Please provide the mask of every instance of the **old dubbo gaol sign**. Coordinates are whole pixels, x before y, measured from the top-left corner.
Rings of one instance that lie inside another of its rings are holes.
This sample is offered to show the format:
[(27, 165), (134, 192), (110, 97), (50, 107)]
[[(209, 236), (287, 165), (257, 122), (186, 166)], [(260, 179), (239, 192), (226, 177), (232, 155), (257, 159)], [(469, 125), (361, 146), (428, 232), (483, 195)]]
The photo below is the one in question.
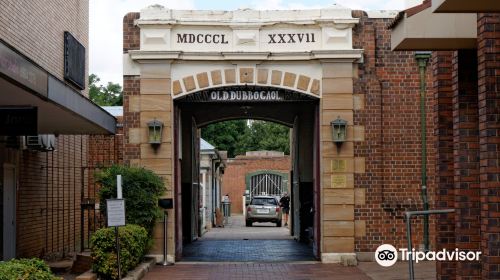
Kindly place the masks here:
[(298, 101), (302, 101), (313, 100), (313, 98), (301, 93), (283, 89), (272, 89), (260, 87), (254, 87), (250, 88), (246, 87), (236, 87), (232, 88), (228, 88), (205, 90), (193, 95), (189, 95), (182, 99), (182, 101), (197, 102), (275, 102)]

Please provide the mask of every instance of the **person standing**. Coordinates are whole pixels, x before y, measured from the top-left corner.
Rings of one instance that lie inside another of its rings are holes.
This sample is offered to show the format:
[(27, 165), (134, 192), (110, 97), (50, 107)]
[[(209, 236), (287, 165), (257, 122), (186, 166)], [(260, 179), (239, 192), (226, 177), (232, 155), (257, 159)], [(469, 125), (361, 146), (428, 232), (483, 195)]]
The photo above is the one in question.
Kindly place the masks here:
[(284, 192), (283, 196), (280, 200), (279, 202), (283, 212), (285, 221), (285, 226), (287, 226), (288, 219), (290, 207), (290, 198), (287, 193), (288, 192)]

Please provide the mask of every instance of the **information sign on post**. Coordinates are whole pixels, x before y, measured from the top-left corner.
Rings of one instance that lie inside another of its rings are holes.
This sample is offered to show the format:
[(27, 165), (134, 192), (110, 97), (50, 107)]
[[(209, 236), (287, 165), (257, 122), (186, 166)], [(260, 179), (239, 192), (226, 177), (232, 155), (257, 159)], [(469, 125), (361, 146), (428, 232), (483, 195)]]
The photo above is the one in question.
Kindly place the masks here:
[(107, 206), (107, 225), (108, 227), (112, 227), (125, 226), (125, 201), (122, 199), (108, 199), (106, 200)]

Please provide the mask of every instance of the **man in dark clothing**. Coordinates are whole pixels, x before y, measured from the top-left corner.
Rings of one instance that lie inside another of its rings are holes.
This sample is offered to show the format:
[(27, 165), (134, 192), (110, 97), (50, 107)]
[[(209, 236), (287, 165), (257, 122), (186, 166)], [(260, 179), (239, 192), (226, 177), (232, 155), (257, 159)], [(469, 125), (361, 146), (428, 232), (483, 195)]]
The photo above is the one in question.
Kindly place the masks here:
[(282, 209), (284, 216), (285, 222), (285, 226), (287, 226), (288, 219), (290, 207), (290, 198), (286, 192), (285, 192), (280, 200), (280, 205)]

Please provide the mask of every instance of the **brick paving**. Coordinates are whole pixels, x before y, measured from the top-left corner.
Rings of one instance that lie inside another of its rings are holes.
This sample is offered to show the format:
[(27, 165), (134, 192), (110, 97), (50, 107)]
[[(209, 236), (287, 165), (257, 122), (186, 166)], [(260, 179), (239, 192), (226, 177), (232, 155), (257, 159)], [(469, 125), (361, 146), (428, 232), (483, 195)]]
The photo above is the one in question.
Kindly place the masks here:
[(224, 228), (213, 228), (196, 241), (190, 244), (184, 245), (182, 261), (207, 262), (275, 262), (298, 261), (313, 261), (315, 260), (311, 246), (295, 241), (290, 235), (289, 229), (285, 227), (278, 228), (274, 224), (268, 223), (254, 223), (254, 227), (245, 227), (244, 216), (236, 215), (229, 218), (228, 222)]
[[(244, 216), (232, 216), (224, 228), (213, 228), (196, 241), (184, 247), (182, 260), (174, 265), (169, 267), (155, 266), (143, 279), (147, 280), (170, 279), (188, 280), (205, 279), (223, 280), (228, 279), (242, 280), (247, 279), (278, 279), (295, 280), (318, 279), (346, 279), (401, 280), (408, 279), (408, 267), (406, 262), (399, 262), (390, 268), (381, 267), (376, 262), (361, 263), (356, 267), (347, 267), (337, 264), (323, 264), (315, 260), (310, 246), (297, 242), (290, 236), (288, 227), (278, 228), (271, 224), (261, 223), (254, 227), (244, 227)], [(416, 279), (423, 280), (436, 278), (435, 262), (422, 262), (415, 265), (416, 271)]]
[(292, 280), (323, 279), (350, 280), (367, 280), (371, 279), (362, 272), (357, 267), (346, 267), (335, 264), (305, 263), (214, 263), (200, 264), (178, 263), (173, 266), (167, 267), (156, 266), (142, 279), (147, 280), (171, 279), (194, 280), (200, 279), (215, 280), (222, 280), (226, 279), (239, 280), (253, 279)]
[(275, 262), (298, 261), (311, 261), (315, 260), (312, 252), (312, 248), (308, 245), (291, 240), (205, 240), (192, 243), (184, 247), (182, 261), (189, 261), (225, 262), (229, 261), (236, 262)]

